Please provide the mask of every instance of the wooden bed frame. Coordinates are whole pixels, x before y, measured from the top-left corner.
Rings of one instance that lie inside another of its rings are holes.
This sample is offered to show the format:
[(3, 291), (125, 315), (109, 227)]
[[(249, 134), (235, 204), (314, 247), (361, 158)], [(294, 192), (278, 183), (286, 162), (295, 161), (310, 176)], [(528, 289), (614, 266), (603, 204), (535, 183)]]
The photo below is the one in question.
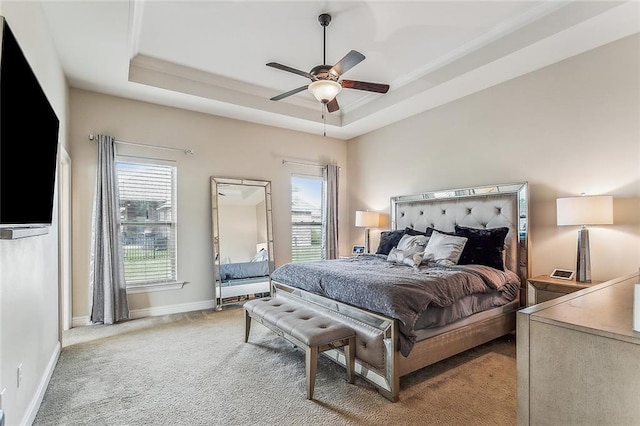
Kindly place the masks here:
[[(492, 228), (506, 226), (510, 229), (505, 241), (505, 267), (517, 273), (521, 279), (519, 306), (476, 321), (467, 322), (458, 327), (449, 327), (443, 332), (417, 342), (407, 358), (398, 351), (398, 327), (397, 320), (276, 282), (272, 280), (272, 292), (283, 297), (290, 297), (308, 304), (352, 326), (356, 331), (356, 374), (375, 385), (383, 396), (394, 402), (399, 399), (400, 377), (454, 355), (515, 331), (516, 325), (516, 310), (526, 305), (526, 285), (528, 274), (528, 184), (524, 182), (430, 192), (408, 196), (391, 197), (391, 224), (393, 229), (403, 229), (408, 227), (424, 231), (428, 226), (444, 231), (453, 231), (456, 225), (478, 228)], [(345, 357), (340, 349), (323, 352), (339, 364), (345, 365)]]

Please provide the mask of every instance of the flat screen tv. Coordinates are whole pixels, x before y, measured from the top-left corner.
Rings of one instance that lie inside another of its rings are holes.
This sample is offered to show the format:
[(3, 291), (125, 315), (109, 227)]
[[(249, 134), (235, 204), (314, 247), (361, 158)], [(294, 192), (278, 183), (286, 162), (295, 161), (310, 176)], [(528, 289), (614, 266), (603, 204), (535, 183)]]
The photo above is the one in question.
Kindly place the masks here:
[(54, 195), (56, 176), (59, 121), (12, 31), (4, 17), (0, 16), (0, 56), (0, 228), (33, 228), (46, 227), (52, 225)]

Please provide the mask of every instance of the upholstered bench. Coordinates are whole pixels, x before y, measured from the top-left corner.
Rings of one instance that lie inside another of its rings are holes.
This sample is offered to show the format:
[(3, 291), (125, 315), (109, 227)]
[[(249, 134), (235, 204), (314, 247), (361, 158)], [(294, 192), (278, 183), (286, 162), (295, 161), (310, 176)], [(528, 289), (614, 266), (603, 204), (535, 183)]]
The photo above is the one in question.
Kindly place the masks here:
[(305, 350), (306, 358), (306, 371), (307, 399), (312, 399), (314, 390), (318, 354), (330, 349), (343, 347), (346, 360), (346, 368), (349, 383), (354, 383), (355, 343), (355, 332), (352, 328), (313, 309), (284, 297), (266, 297), (259, 299), (255, 299), (244, 303), (245, 321), (245, 342), (248, 342), (252, 318), (256, 320), (296, 346)]

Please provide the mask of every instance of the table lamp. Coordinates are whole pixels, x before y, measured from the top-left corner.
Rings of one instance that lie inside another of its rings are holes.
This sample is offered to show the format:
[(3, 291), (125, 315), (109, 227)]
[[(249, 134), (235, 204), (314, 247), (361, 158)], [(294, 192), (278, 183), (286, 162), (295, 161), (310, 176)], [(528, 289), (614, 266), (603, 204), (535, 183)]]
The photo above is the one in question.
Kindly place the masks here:
[(580, 225), (581, 227), (578, 232), (577, 245), (577, 254), (576, 281), (590, 283), (591, 281), (589, 240), (589, 233), (586, 226), (590, 225), (613, 224), (613, 205), (612, 196), (588, 196), (584, 195), (577, 197), (557, 198), (557, 226), (576, 225)]
[(370, 254), (369, 233), (370, 228), (376, 228), (380, 226), (381, 217), (380, 213), (368, 211), (356, 211), (355, 224), (356, 227), (365, 227), (365, 242), (366, 252)]

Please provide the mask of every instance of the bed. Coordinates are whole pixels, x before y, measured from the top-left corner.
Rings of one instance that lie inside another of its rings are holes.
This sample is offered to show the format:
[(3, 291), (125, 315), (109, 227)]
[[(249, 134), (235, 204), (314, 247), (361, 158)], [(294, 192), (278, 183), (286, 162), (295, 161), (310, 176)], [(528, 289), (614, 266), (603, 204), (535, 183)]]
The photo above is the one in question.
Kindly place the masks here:
[[(399, 399), (400, 377), (451, 356), (515, 331), (515, 312), (526, 304), (526, 280), (528, 275), (527, 200), (527, 182), (431, 192), (408, 196), (392, 197), (390, 209), (392, 230), (383, 232), (376, 253), (341, 259), (281, 265), (271, 275), (273, 290), (279, 297), (289, 297), (341, 320), (356, 329), (356, 373), (377, 387), (380, 393), (393, 402)], [(323, 353), (340, 364), (345, 364), (344, 354), (338, 349)]]

